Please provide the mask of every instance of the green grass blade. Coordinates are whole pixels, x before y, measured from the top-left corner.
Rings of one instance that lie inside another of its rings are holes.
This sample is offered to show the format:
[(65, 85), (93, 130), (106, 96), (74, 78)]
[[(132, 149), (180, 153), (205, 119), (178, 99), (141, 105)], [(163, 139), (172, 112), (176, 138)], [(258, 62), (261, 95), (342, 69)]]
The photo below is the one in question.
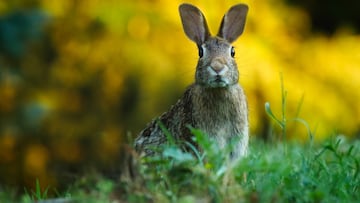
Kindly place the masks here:
[(270, 103), (268, 102), (266, 102), (265, 105), (265, 111), (270, 118), (272, 119), (282, 128), (284, 127), (282, 122), (278, 119), (276, 117), (273, 113), (270, 107)]
[(158, 118), (156, 121), (156, 122), (159, 126), (161, 130), (162, 130), (166, 137), (170, 145), (175, 145), (176, 143), (174, 138), (170, 132), (165, 126)]

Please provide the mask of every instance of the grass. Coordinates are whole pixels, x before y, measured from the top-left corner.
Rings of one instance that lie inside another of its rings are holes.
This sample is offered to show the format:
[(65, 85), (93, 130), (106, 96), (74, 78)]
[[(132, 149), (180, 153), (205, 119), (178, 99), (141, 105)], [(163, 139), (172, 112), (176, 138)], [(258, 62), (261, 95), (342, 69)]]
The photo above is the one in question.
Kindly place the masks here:
[[(195, 154), (184, 152), (175, 145), (171, 144), (162, 146), (163, 153), (152, 157), (144, 158), (135, 170), (138, 170), (138, 175), (134, 178), (126, 178), (119, 181), (109, 180), (102, 178), (82, 183), (84, 185), (88, 184), (86, 188), (74, 185), (66, 197), (60, 196), (66, 202), (110, 202), (115, 199), (127, 202), (256, 202), (359, 202), (360, 198), (360, 141), (348, 141), (342, 137), (334, 137), (321, 144), (311, 147), (295, 143), (265, 143), (255, 139), (251, 140), (249, 156), (234, 163), (229, 159), (227, 150), (221, 150), (200, 131), (192, 130), (204, 152)], [(30, 202), (46, 198), (47, 188), (44, 192), (38, 189), (27, 193), (22, 197), (22, 202)], [(0, 195), (0, 202), (9, 202), (9, 197)]]
[[(183, 152), (174, 146), (166, 147), (162, 155), (145, 160), (142, 171), (146, 185), (137, 193), (132, 194), (131, 199), (137, 202), (146, 202), (150, 200), (157, 202), (195, 202), (199, 201), (212, 202), (356, 202), (360, 200), (359, 155), (359, 142), (349, 143), (342, 138), (334, 138), (313, 149), (294, 143), (287, 143), (286, 151), (283, 144), (268, 144), (253, 140), (250, 155), (236, 163), (231, 163), (226, 154), (213, 145), (202, 141), (200, 145), (205, 149), (200, 159)], [(199, 133), (195, 137), (207, 138)]]
[[(247, 157), (234, 163), (228, 157), (227, 150), (221, 150), (204, 135), (200, 131), (192, 130), (204, 152), (195, 154), (184, 152), (175, 145), (171, 144), (162, 146), (163, 153), (155, 156), (142, 159), (137, 168), (139, 174), (134, 178), (127, 178), (116, 181), (103, 178), (96, 178), (96, 181), (85, 180), (81, 185), (73, 185), (66, 195), (58, 195), (66, 202), (70, 200), (77, 202), (109, 202), (115, 199), (120, 199), (126, 202), (360, 202), (360, 141), (348, 141), (343, 137), (334, 137), (321, 144), (310, 147), (296, 143), (266, 143), (252, 138), (250, 145), (250, 152)], [(47, 199), (48, 188), (41, 192), (38, 181), (35, 191), (28, 191), (20, 198), (20, 202), (30, 202)], [(0, 202), (10, 202), (13, 197), (5, 191), (0, 191)]]
[(40, 183), (38, 179), (36, 179), (35, 186), (35, 190), (30, 191), (30, 193), (25, 187), (25, 193), (28, 194), (24, 196), (22, 200), (24, 202), (32, 202), (38, 200), (43, 200), (47, 199), (47, 198), (49, 187), (42, 191), (41, 188)]

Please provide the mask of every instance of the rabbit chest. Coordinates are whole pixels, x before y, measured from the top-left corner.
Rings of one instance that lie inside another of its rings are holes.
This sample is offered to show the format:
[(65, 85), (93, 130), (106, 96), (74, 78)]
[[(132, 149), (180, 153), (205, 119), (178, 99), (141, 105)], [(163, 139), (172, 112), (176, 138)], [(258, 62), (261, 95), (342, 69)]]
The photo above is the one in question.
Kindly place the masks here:
[(205, 88), (195, 85), (193, 89), (195, 93), (192, 98), (193, 108), (193, 119), (195, 123), (195, 127), (198, 128), (207, 134), (210, 138), (215, 140), (222, 149), (227, 144), (233, 136), (238, 136), (240, 144), (241, 142), (247, 143), (248, 135), (248, 124), (247, 105), (245, 96), (240, 86), (236, 84), (227, 88)]

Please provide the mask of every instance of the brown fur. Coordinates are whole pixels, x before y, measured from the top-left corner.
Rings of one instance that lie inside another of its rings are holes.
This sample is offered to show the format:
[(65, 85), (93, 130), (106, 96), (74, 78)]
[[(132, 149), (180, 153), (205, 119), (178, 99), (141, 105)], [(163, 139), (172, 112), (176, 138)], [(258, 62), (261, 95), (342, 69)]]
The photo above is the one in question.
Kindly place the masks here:
[(185, 32), (190, 39), (197, 43), (199, 49), (204, 53), (200, 56), (196, 70), (195, 79), (195, 83), (188, 87), (184, 94), (170, 110), (151, 122), (139, 135), (135, 141), (135, 147), (137, 151), (150, 155), (154, 153), (151, 148), (167, 142), (167, 137), (159, 125), (161, 122), (176, 141), (186, 141), (196, 145), (193, 140), (188, 126), (200, 129), (222, 148), (226, 147), (233, 138), (237, 136), (238, 140), (232, 151), (232, 157), (238, 158), (246, 155), (248, 146), (248, 112), (246, 98), (243, 90), (238, 83), (239, 78), (239, 74), (236, 63), (232, 54), (233, 48), (230, 43), (236, 39), (242, 33), (245, 21), (247, 6), (240, 4), (232, 7), (223, 19), (218, 36), (211, 37), (203, 14), (194, 6), (187, 4), (180, 5), (180, 12)]

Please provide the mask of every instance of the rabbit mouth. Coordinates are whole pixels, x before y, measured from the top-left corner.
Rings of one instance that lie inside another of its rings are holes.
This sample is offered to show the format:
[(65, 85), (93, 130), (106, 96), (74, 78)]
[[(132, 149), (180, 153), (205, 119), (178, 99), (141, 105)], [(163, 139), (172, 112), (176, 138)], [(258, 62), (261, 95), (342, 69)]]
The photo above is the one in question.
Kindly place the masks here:
[(217, 75), (217, 76), (210, 80), (209, 82), (209, 86), (213, 88), (221, 88), (228, 87), (229, 85), (229, 81), (225, 78), (224, 78), (219, 75)]
[(223, 88), (229, 86), (229, 81), (227, 77), (225, 75), (229, 69), (227, 65), (223, 66), (223, 68), (219, 68), (220, 65), (219, 65), (215, 67), (217, 68), (213, 68), (213, 66), (208, 66), (207, 68), (208, 76), (207, 85), (212, 88)]

